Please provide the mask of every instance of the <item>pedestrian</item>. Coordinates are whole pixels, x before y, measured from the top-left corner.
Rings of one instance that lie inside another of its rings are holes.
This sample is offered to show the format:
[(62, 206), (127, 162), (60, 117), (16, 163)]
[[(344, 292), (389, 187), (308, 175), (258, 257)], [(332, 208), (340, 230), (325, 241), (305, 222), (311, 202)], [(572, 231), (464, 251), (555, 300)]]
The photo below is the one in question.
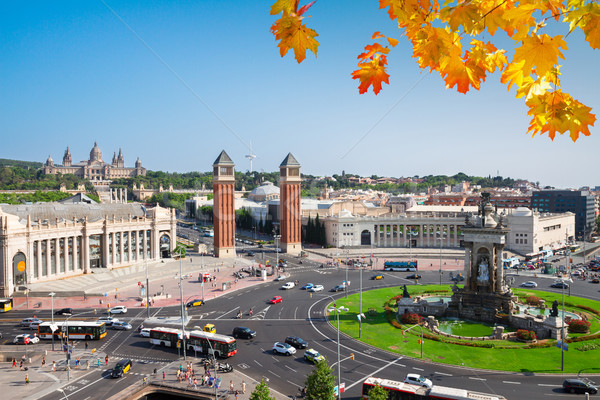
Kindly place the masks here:
[(86, 340), (85, 345), (85, 349), (87, 352), (88, 348), (88, 343)]
[(235, 399), (238, 400), (239, 392), (238, 390), (235, 390)]
[(56, 361), (53, 361), (52, 364), (52, 372), (55, 372), (56, 370)]
[(17, 367), (16, 362), (16, 358), (13, 357), (12, 367)]
[(143, 379), (143, 384), (146, 385), (147, 383), (147, 378), (145, 375)]
[(194, 377), (193, 382), (194, 389), (197, 389), (197, 379), (195, 378)]
[(25, 376), (25, 383), (28, 384), (30, 383), (29, 377), (27, 373)]
[(80, 364), (80, 358), (78, 357), (76, 358), (75, 367), (76, 367), (78, 368)]
[(105, 365), (108, 365), (109, 359), (108, 355), (106, 355), (105, 358)]
[(99, 357), (97, 361), (98, 368), (102, 367), (101, 366), (101, 360)]
[(19, 367), (22, 372), (23, 369), (23, 360), (21, 360), (20, 363)]
[(163, 374), (163, 383), (165, 381), (166, 375), (164, 370), (162, 376)]
[(246, 390), (246, 383), (244, 379), (242, 382), (242, 393), (245, 394)]
[(90, 359), (86, 360), (86, 370), (88, 370), (90, 366), (90, 361), (88, 360)]
[(230, 386), (229, 384), (230, 392), (230, 393), (234, 393), (234, 385), (232, 380), (230, 380)]
[(45, 356), (43, 356), (42, 363), (42, 365), (40, 366), (45, 367), (46, 365), (46, 361)]

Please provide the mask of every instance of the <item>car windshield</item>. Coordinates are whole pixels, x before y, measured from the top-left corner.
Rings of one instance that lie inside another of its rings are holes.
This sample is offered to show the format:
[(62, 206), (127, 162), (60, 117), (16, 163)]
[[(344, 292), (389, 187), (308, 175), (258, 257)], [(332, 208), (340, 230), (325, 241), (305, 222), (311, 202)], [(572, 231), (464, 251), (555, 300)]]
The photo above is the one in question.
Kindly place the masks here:
[(416, 378), (419, 382), (425, 382), (425, 378), (424, 378), (420, 376)]

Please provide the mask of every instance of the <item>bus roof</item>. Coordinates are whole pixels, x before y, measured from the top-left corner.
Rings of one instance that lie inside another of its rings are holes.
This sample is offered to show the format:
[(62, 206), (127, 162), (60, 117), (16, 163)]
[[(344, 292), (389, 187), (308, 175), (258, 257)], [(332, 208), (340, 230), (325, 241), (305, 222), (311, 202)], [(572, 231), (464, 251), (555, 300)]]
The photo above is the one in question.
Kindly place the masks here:
[(382, 387), (401, 391), (414, 394), (425, 395), (427, 394), (427, 389), (423, 387), (386, 379), (382, 379), (373, 377), (368, 377), (363, 383), (375, 386), (378, 385)]
[(227, 342), (235, 341), (235, 338), (231, 337), (231, 336), (197, 330), (194, 330), (189, 332), (189, 337), (204, 338), (220, 341)]
[[(106, 322), (100, 321), (90, 321), (74, 320), (70, 320), (68, 321), (56, 321), (53, 323), (59, 326), (100, 326)], [(52, 324), (52, 322), (51, 321), (47, 321), (39, 324), (41, 326), (48, 326)]]

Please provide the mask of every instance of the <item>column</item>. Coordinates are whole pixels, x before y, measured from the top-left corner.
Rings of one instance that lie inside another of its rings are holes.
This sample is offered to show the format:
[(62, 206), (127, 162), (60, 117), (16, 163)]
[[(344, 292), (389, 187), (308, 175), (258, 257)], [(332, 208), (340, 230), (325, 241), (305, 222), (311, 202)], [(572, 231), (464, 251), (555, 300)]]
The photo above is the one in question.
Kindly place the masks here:
[(80, 250), (78, 247), (77, 238), (77, 236), (72, 236), (73, 250), (72, 248), (73, 258), (73, 270), (75, 271), (80, 268), (79, 267), (79, 254), (78, 254)]
[[(128, 247), (128, 255), (129, 263), (133, 262), (132, 261), (132, 232), (130, 231), (128, 231), (128, 236), (129, 240)], [(133, 239), (135, 240), (138, 238), (136, 237)]]
[(120, 263), (122, 264), (124, 260), (124, 240), (123, 233), (121, 230), (120, 234), (120, 238), (119, 249), (118, 248), (120, 255)]
[(55, 254), (54, 254), (56, 270), (56, 275), (60, 274), (60, 242), (59, 238), (54, 238), (56, 239), (52, 239), (55, 243)]
[(111, 247), (112, 245), (112, 250), (113, 258), (112, 265), (116, 265), (116, 236), (114, 232), (112, 232), (112, 242)]
[(83, 269), (85, 274), (90, 273), (90, 266), (89, 245), (89, 237), (87, 231), (84, 231), (84, 233), (82, 239), (82, 245), (83, 265)]
[(147, 254), (147, 250), (148, 248), (146, 230), (141, 231), (143, 232), (143, 259), (146, 260), (148, 259)]
[(38, 280), (42, 278), (42, 263), (41, 246), (41, 242), (42, 241), (38, 240), (35, 242), (37, 253), (37, 258), (38, 276)]
[(454, 227), (454, 247), (458, 247), (458, 225), (455, 224)]
[(418, 242), (416, 247), (424, 247), (423, 233), (425, 225), (423, 224), (419, 224), (419, 242)]
[(104, 268), (108, 268), (109, 262), (109, 239), (108, 241), (109, 234), (106, 228), (105, 227), (102, 237), (102, 263)]

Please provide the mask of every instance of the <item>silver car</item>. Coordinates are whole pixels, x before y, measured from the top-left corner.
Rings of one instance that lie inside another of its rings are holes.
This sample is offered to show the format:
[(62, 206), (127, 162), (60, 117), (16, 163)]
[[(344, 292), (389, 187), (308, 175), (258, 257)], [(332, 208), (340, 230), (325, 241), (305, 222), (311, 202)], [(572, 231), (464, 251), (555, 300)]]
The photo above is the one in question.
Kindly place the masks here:
[(113, 322), (111, 328), (117, 330), (130, 330), (132, 329), (132, 325), (126, 322), (116, 321), (117, 322)]

